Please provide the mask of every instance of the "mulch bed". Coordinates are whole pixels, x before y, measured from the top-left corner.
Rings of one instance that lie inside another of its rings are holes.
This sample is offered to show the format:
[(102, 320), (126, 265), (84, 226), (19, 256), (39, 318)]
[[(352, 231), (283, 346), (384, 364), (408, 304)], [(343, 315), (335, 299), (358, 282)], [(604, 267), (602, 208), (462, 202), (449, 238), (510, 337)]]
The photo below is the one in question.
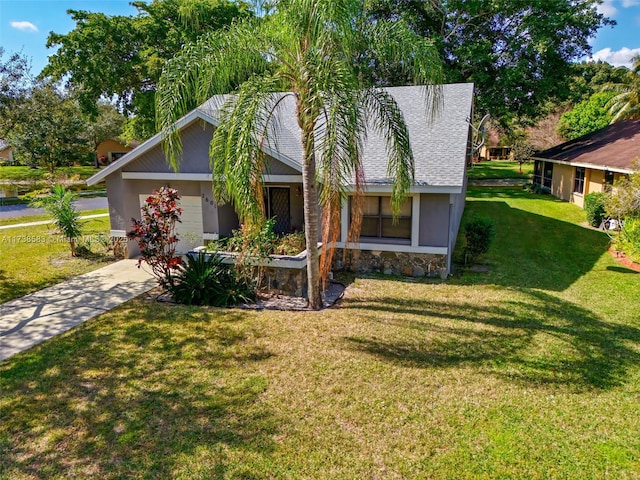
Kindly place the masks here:
[(637, 263), (629, 259), (624, 253), (614, 249), (615, 248), (610, 248), (609, 251), (613, 258), (619, 263), (623, 266), (630, 269), (635, 271), (640, 272), (640, 264)]

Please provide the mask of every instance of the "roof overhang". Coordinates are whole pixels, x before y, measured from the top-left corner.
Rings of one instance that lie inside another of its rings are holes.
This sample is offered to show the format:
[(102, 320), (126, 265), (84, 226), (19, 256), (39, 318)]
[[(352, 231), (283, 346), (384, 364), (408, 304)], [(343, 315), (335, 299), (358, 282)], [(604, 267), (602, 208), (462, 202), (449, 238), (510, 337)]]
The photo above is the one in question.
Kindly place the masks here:
[[(101, 182), (108, 176), (120, 170), (133, 161), (146, 153), (156, 146), (160, 145), (165, 137), (163, 133), (160, 132), (120, 158), (115, 162), (105, 168), (86, 180), (87, 185), (92, 186)], [(215, 127), (218, 127), (218, 122), (213, 116), (209, 115), (200, 109), (196, 108), (176, 122), (175, 126), (178, 131), (182, 130), (199, 120), (203, 121)], [(271, 148), (265, 146), (262, 149), (264, 153), (301, 173), (302, 168), (299, 163)]]
[(636, 170), (610, 166), (583, 162), (573, 162), (564, 160), (552, 159), (534, 156), (533, 159), (547, 162), (571, 166), (588, 168), (596, 170), (616, 172), (616, 173), (631, 174)]

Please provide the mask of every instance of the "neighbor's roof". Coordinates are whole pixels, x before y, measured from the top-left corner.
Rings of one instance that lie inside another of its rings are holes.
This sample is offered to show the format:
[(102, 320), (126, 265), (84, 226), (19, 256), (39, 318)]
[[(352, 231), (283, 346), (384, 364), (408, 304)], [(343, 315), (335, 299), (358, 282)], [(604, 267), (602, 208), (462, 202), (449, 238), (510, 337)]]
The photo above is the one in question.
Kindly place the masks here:
[(635, 120), (623, 120), (586, 135), (559, 145), (536, 154), (535, 158), (549, 160), (556, 163), (564, 163), (578, 166), (582, 166), (604, 170), (618, 171), (628, 173), (634, 171), (634, 161), (640, 159), (640, 119)]
[(5, 142), (4, 140), (0, 139), (0, 151), (4, 150), (11, 147), (10, 146), (10, 145)]
[[(472, 113), (473, 83), (442, 85), (442, 108), (433, 121), (428, 121), (425, 105), (425, 88), (420, 86), (389, 87), (384, 89), (393, 96), (402, 112), (409, 131), (409, 136), (414, 154), (415, 168), (415, 184), (419, 186), (440, 187), (460, 187), (464, 186), (465, 166), (468, 149), (469, 119)], [(263, 148), (267, 154), (300, 171), (302, 159), (301, 134), (295, 116), (294, 96), (283, 93), (273, 124), (272, 134)], [(387, 173), (386, 139), (380, 135), (369, 132), (363, 150), (363, 162), (367, 184), (388, 185), (391, 181)], [(215, 96), (176, 122), (180, 130), (200, 118), (216, 126), (219, 111), (228, 96)], [(89, 179), (88, 184), (95, 184), (121, 168), (161, 142), (162, 137), (158, 134)]]

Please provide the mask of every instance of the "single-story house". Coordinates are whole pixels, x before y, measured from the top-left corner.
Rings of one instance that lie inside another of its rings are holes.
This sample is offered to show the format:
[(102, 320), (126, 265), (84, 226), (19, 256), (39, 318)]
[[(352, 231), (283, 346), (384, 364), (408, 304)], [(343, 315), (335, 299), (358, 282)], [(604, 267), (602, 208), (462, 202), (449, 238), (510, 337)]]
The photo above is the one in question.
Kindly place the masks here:
[[(397, 102), (405, 118), (415, 159), (415, 180), (397, 221), (392, 220), (390, 206), (391, 182), (387, 175), (386, 139), (374, 133), (368, 135), (363, 151), (363, 161), (366, 180), (366, 199), (361, 238), (357, 244), (346, 243), (350, 220), (349, 201), (342, 209), (338, 250), (347, 247), (352, 254), (350, 267), (357, 271), (371, 270), (414, 275), (448, 275), (451, 267), (451, 259), (465, 203), (466, 185), (466, 168), (471, 158), (471, 141), (469, 121), (472, 114), (473, 84), (451, 84), (442, 86), (442, 105), (439, 115), (430, 122), (426, 117), (424, 88), (417, 86), (392, 87), (387, 89)], [(176, 122), (183, 148), (180, 170), (175, 173), (168, 164), (161, 145), (162, 138), (159, 133), (87, 180), (89, 186), (106, 181), (112, 236), (124, 238), (131, 227), (131, 217), (140, 218), (140, 206), (152, 191), (164, 185), (177, 189), (181, 195), (182, 221), (177, 227), (181, 251), (189, 250), (206, 240), (229, 235), (238, 227), (238, 218), (231, 204), (219, 205), (213, 200), (209, 156), (209, 145), (221, 105), (220, 97), (214, 97)], [(302, 152), (300, 130), (294, 116), (295, 108), (293, 97), (289, 95), (283, 99), (274, 124), (275, 134), (264, 146), (268, 164), (263, 175), (267, 215), (275, 218), (277, 233), (303, 230), (302, 178), (301, 171)], [(139, 254), (136, 243), (129, 241), (128, 256)]]
[(535, 154), (534, 184), (549, 190), (554, 196), (578, 205), (584, 208), (584, 196), (590, 193), (606, 191), (620, 176), (631, 174), (638, 166), (633, 164), (640, 159), (640, 119), (620, 121), (591, 133)]
[(118, 139), (116, 138), (109, 138), (99, 143), (96, 149), (96, 154), (99, 164), (104, 165), (112, 163), (120, 158), (137, 146), (137, 143), (130, 144), (126, 144)]

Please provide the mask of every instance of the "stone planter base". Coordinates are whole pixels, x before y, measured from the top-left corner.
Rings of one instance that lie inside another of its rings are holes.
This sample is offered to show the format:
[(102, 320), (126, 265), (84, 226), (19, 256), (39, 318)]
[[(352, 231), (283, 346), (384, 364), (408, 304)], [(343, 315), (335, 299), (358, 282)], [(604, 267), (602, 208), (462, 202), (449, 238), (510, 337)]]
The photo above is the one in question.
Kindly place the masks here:
[[(306, 250), (295, 256), (272, 255), (268, 261), (254, 263), (256, 268), (261, 267), (263, 270), (262, 280), (259, 286), (260, 290), (275, 294), (307, 298), (308, 289), (307, 282), (307, 252)], [(221, 256), (225, 264), (235, 264), (237, 259), (237, 254), (229, 252), (206, 252), (205, 247), (198, 247), (192, 252), (188, 252), (195, 254), (202, 251), (208, 254), (215, 253)]]
[(431, 254), (350, 249), (336, 249), (333, 265), (335, 270), (345, 270), (357, 273), (381, 273), (389, 275), (400, 275), (418, 277), (440, 277), (445, 278), (447, 273), (447, 256), (440, 254)]

